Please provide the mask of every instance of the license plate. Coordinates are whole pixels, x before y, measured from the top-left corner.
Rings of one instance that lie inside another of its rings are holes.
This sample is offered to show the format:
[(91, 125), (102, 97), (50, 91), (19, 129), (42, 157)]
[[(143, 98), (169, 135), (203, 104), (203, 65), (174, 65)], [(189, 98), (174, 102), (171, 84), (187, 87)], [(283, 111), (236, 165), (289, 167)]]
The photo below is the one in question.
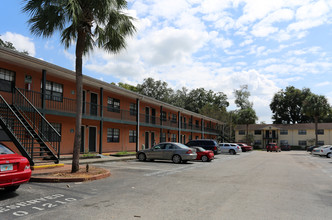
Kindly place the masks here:
[(0, 170), (1, 172), (6, 171), (12, 171), (13, 169), (13, 164), (3, 164), (5, 165), (0, 165)]

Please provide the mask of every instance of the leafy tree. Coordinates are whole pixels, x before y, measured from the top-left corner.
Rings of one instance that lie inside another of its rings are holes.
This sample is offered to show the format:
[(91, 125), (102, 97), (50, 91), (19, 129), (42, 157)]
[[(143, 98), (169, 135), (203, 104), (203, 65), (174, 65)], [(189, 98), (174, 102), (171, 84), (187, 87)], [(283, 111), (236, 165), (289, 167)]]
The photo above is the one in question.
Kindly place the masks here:
[(246, 141), (248, 145), (249, 143), (249, 137), (250, 139), (249, 130), (249, 124), (255, 124), (258, 119), (258, 118), (254, 109), (250, 107), (246, 107), (248, 108), (240, 109), (237, 113), (237, 123), (240, 124), (245, 124), (246, 126)]
[(227, 102), (227, 97), (224, 93), (220, 92), (219, 93), (215, 93), (211, 90), (207, 91), (203, 88), (199, 88), (197, 89), (191, 90), (188, 94), (185, 107), (186, 109), (197, 113), (206, 105), (214, 105), (218, 107), (218, 108), (227, 109), (225, 108), (229, 106), (228, 100)]
[(40, 0), (26, 0), (26, 3), (22, 11), (29, 13), (30, 18), (28, 22), (30, 26), (30, 31), (37, 36), (50, 37), (58, 30), (61, 34), (61, 42), (64, 44), (65, 48), (69, 48), (71, 44), (75, 43), (76, 48), (75, 52), (76, 56), (75, 70), (76, 74), (76, 97), (77, 101), (76, 112), (75, 136), (73, 150), (72, 172), (77, 172), (79, 169), (79, 156), (81, 141), (82, 107), (82, 59), (88, 52), (93, 50), (94, 46), (104, 49), (109, 52), (117, 53), (126, 46), (125, 38), (135, 33), (135, 26), (132, 24), (133, 18), (127, 15), (123, 12), (127, 7), (127, 2), (123, 0)]
[(305, 115), (313, 118), (315, 123), (315, 135), (316, 141), (315, 145), (317, 146), (318, 138), (317, 129), (318, 131), (318, 125), (319, 119), (327, 115), (331, 108), (325, 96), (312, 94), (308, 96), (307, 96), (303, 103), (303, 112)]
[(3, 41), (0, 37), (0, 46), (10, 49), (15, 51), (20, 52), (26, 55), (30, 55), (29, 54), (28, 52), (24, 50), (25, 51), (19, 51), (14, 47), (13, 43), (7, 41)]
[(138, 92), (138, 91), (137, 87), (126, 83), (123, 83), (119, 82), (118, 85), (120, 87), (134, 92)]
[(242, 85), (239, 90), (234, 90), (234, 94), (236, 99), (235, 98), (235, 103), (240, 109), (244, 109), (248, 107), (252, 107), (253, 105), (254, 104), (249, 101), (250, 92), (248, 90), (248, 85)]
[(181, 90), (177, 90), (173, 95), (171, 99), (171, 103), (170, 104), (183, 108), (187, 108), (186, 107), (188, 104), (188, 89), (186, 87), (182, 87), (182, 89)]
[(270, 105), (270, 109), (272, 110), (273, 114), (273, 123), (278, 124), (286, 124), (305, 123), (311, 121), (308, 117), (302, 114), (303, 101), (304, 101), (306, 97), (312, 94), (310, 89), (306, 88), (299, 90), (292, 86), (286, 88), (286, 90), (281, 90), (275, 94)]
[(138, 84), (137, 87), (137, 91), (141, 94), (154, 98), (161, 101), (169, 103), (172, 95), (173, 94), (173, 90), (170, 88), (168, 88), (168, 84), (159, 80), (156, 81), (152, 78), (146, 78), (148, 79), (144, 79), (144, 81), (142, 84)]

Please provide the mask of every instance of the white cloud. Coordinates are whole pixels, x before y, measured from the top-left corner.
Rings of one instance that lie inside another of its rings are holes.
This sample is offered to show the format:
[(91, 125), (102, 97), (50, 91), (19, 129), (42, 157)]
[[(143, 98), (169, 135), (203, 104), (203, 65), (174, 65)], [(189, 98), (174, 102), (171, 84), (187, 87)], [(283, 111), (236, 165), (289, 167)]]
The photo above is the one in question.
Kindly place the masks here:
[(31, 39), (20, 34), (9, 32), (5, 32), (7, 33), (1, 34), (1, 38), (3, 41), (7, 41), (13, 43), (13, 46), (19, 51), (27, 51), (31, 56), (35, 56), (36, 52), (35, 51), (35, 46)]

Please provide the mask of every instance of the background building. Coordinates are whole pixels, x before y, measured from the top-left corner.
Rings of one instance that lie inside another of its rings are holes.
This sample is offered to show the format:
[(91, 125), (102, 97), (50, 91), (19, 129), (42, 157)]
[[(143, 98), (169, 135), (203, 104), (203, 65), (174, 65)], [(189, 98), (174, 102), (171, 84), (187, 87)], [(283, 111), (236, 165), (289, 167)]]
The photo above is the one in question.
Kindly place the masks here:
[[(249, 134), (254, 136), (254, 143), (251, 143), (255, 146), (263, 148), (269, 143), (276, 143), (279, 145), (285, 145), (298, 146), (304, 149), (306, 146), (315, 145), (315, 123), (308, 123), (304, 124), (249, 124)], [(328, 145), (332, 143), (332, 123), (318, 123), (318, 145)], [(246, 125), (238, 125), (235, 129), (235, 136), (236, 142), (245, 142), (246, 138)]]

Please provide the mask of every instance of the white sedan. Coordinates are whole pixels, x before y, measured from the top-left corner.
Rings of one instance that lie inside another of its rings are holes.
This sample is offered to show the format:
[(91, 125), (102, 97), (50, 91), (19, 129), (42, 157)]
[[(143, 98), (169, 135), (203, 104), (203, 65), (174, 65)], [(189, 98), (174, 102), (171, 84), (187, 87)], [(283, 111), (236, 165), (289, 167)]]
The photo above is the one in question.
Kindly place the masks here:
[(332, 146), (330, 145), (326, 145), (316, 148), (314, 148), (312, 152), (313, 155), (325, 156), (329, 158), (331, 158), (332, 154)]

